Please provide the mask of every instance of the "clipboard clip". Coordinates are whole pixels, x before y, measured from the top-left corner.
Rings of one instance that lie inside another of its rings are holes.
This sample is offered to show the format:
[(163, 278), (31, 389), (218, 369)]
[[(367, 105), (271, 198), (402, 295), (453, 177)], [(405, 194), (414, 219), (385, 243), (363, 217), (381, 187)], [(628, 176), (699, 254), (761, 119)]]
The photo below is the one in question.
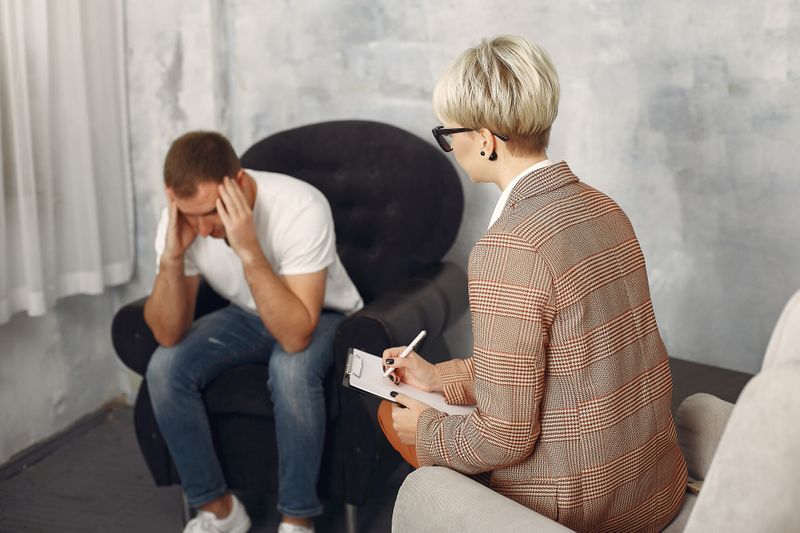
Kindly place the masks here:
[(360, 377), (361, 372), (363, 368), (363, 361), (360, 355), (354, 352), (352, 348), (349, 351), (347, 360), (345, 368), (345, 375), (353, 375), (356, 377)]

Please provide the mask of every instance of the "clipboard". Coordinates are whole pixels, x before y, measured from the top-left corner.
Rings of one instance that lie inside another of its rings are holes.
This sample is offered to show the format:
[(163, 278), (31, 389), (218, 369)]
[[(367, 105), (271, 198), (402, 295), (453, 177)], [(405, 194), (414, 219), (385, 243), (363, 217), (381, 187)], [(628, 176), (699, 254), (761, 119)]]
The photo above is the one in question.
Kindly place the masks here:
[(383, 376), (382, 358), (356, 348), (349, 348), (343, 380), (343, 386), (367, 393), (392, 402), (397, 403), (390, 393), (394, 391), (422, 402), (440, 411), (453, 415), (467, 415), (476, 408), (473, 406), (451, 405), (446, 403), (442, 394), (422, 391), (410, 385), (404, 383), (396, 384), (388, 378)]

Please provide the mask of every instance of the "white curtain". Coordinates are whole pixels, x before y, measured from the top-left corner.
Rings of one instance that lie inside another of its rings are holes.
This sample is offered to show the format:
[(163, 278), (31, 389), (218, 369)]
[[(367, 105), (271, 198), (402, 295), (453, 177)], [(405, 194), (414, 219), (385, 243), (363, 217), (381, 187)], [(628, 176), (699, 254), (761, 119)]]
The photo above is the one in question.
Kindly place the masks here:
[(133, 211), (126, 102), (124, 27), (122, 0), (0, 0), (0, 324), (8, 321), (11, 314), (25, 310), (31, 317), (43, 314), (61, 297), (78, 293), (100, 294), (106, 286), (124, 283), (132, 276), (134, 261)]

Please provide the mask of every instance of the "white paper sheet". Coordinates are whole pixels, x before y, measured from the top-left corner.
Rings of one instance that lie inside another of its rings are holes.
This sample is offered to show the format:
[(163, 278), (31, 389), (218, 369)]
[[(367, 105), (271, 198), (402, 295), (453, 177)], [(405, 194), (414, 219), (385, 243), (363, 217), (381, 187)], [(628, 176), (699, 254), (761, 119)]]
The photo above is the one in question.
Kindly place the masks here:
[(476, 408), (473, 406), (450, 405), (446, 403), (441, 393), (425, 392), (403, 383), (396, 385), (387, 377), (383, 376), (382, 358), (357, 349), (353, 349), (349, 366), (349, 385), (394, 402), (390, 392), (395, 391), (422, 402), (440, 411), (454, 415), (465, 415), (470, 413)]

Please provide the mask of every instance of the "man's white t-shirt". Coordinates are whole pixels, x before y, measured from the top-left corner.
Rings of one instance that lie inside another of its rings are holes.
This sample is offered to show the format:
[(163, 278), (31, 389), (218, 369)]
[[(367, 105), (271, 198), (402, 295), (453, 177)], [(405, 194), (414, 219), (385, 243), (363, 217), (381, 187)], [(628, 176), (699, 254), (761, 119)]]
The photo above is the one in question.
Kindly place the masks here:
[[(319, 190), (304, 181), (282, 174), (250, 170), (245, 170), (255, 181), (257, 187), (253, 213), (256, 230), (263, 252), (276, 274), (289, 276), (318, 272), (327, 267), (327, 275), (323, 308), (349, 314), (363, 307), (362, 299), (343, 266), (337, 253), (333, 219), (327, 199)], [(197, 237), (185, 253), (184, 275), (188, 276), (201, 275), (218, 294), (239, 306), (255, 313), (257, 309), (239, 258), (225, 240), (211, 237)], [(169, 216), (167, 207), (162, 212), (156, 235), (157, 272), (165, 245)]]

